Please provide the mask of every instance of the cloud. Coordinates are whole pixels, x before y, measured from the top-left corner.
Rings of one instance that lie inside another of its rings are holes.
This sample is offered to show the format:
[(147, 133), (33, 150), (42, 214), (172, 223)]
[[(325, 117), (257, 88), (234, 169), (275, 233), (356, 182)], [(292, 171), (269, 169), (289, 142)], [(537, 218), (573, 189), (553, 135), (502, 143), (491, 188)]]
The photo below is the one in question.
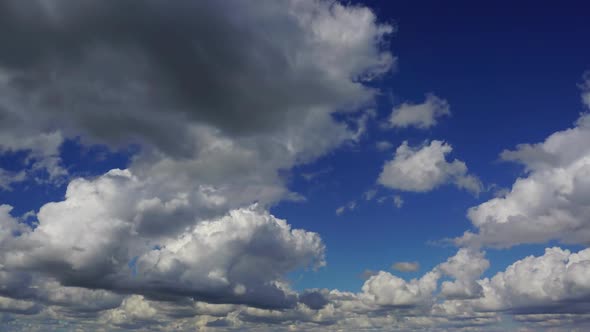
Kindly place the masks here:
[(362, 288), (363, 293), (362, 296), (369, 299), (376, 304), (380, 306), (413, 306), (425, 304), (432, 300), (432, 293), (437, 289), (437, 282), (440, 277), (439, 272), (433, 271), (426, 274), (421, 278), (408, 281), (402, 279), (384, 271), (380, 271), (377, 275), (370, 277), (364, 284)]
[(433, 94), (427, 94), (424, 102), (420, 104), (404, 103), (399, 106), (394, 108), (389, 118), (389, 126), (401, 128), (412, 127), (423, 129), (427, 129), (436, 125), (439, 117), (448, 116), (451, 114), (449, 105), (447, 101), (438, 97)]
[(488, 269), (490, 265), (488, 260), (484, 258), (484, 253), (466, 248), (461, 248), (456, 255), (450, 258), (446, 262), (439, 265), (440, 271), (449, 276), (453, 277), (455, 281), (444, 281), (441, 286), (441, 294), (449, 299), (463, 299), (478, 298), (482, 296), (483, 290), (481, 286), (477, 283), (477, 279)]
[(388, 141), (378, 141), (377, 143), (376, 141), (376, 146), (377, 150), (382, 151), (386, 151), (392, 148), (393, 148), (393, 144)]
[(590, 72), (586, 72), (584, 75), (584, 81), (581, 85), (580, 83), (580, 88), (582, 91), (581, 96), (582, 102), (590, 111)]
[(398, 262), (393, 264), (391, 268), (398, 271), (403, 272), (415, 272), (419, 270), (421, 265), (417, 262)]
[(3, 206), (2, 228), (17, 236), (5, 236), (1, 245), (12, 249), (2, 252), (1, 259), (4, 269), (35, 271), (51, 276), (64, 285), (176, 298), (188, 296), (214, 302), (247, 303), (257, 306), (289, 306), (297, 300), (274, 285), (288, 272), (306, 266), (322, 266), (324, 262), (324, 245), (317, 234), (291, 228), (285, 221), (277, 219), (261, 208), (254, 207), (231, 210), (226, 216), (194, 223), (195, 213), (187, 211), (188, 201), (182, 197), (163, 202), (159, 199), (144, 199), (140, 193), (155, 194), (129, 172), (117, 170), (91, 181), (79, 179), (69, 184), (65, 201), (45, 204), (37, 214), (38, 226), (34, 229), (26, 229), (8, 215), (9, 207)]
[(399, 209), (399, 208), (403, 207), (404, 203), (405, 203), (403, 199), (400, 195), (394, 195), (393, 198), (393, 202), (395, 206), (395, 207)]
[[(46, 182), (56, 184), (62, 184), (68, 174), (67, 170), (63, 167), (60, 155), (60, 147), (64, 140), (60, 132), (56, 131), (44, 133), (32, 133), (21, 128), (10, 127), (4, 129), (0, 135), (0, 154), (15, 152), (19, 151), (27, 153), (21, 170), (16, 172), (8, 171), (0, 168), (0, 189), (11, 190), (11, 183), (24, 182), (27, 178), (31, 178), (38, 182)], [(3, 110), (2, 105), (0, 105), (0, 119), (3, 118), (1, 114)], [(2, 83), (0, 79), (0, 87)]]
[(433, 140), (429, 144), (419, 147), (410, 147), (405, 140), (396, 150), (393, 160), (386, 162), (378, 179), (378, 183), (389, 188), (406, 191), (417, 192), (426, 192), (448, 183), (453, 183), (459, 188), (464, 189), (476, 195), (483, 190), (482, 182), (476, 177), (468, 173), (467, 167), (464, 162), (456, 159), (451, 162), (446, 161), (446, 156), (452, 151), (452, 147), (448, 144), (441, 141)]
[[(380, 43), (392, 30), (391, 26), (378, 24), (374, 15), (368, 8), (318, 1), (306, 3), (295, 1), (266, 1), (255, 6), (222, 3), (214, 1), (166, 4), (156, 1), (123, 3), (92, 1), (74, 5), (67, 1), (57, 0), (46, 6), (38, 2), (23, 3), (15, 1), (3, 2), (0, 41), (12, 50), (0, 55), (0, 65), (4, 98), (1, 117), (14, 126), (39, 130), (59, 126), (66, 136), (79, 135), (112, 144), (124, 144), (132, 140), (152, 145), (169, 154), (178, 155), (190, 152), (193, 141), (180, 139), (190, 137), (186, 123), (206, 123), (232, 136), (287, 132), (297, 124), (303, 126), (310, 113), (331, 113), (335, 108), (353, 110), (359, 105), (370, 102), (375, 92), (361, 83), (389, 70), (394, 60), (390, 53), (381, 51)], [(268, 38), (267, 31), (273, 31), (273, 38)]]
[(357, 207), (357, 202), (355, 201), (351, 201), (345, 205), (338, 207), (335, 212), (336, 212), (337, 215), (342, 215), (344, 212), (349, 211), (354, 211)]
[(513, 161), (523, 164), (526, 172), (524, 176), (516, 180), (507, 194), (494, 198), (468, 210), (468, 217), (477, 229), (476, 233), (468, 232), (456, 242), (505, 247), (523, 243), (542, 243), (553, 239), (568, 243), (589, 244), (590, 225), (587, 216), (590, 205), (589, 197), (590, 189), (590, 150), (585, 142), (590, 141), (590, 116), (582, 115), (576, 123), (575, 127), (552, 134), (543, 142), (535, 144), (521, 144), (514, 150), (503, 151), (500, 157), (504, 160)]
[[(387, 39), (394, 29), (388, 24), (380, 24), (371, 9), (329, 1), (265, 1), (252, 5), (214, 1), (167, 3), (156, 1), (119, 3), (90, 0), (80, 3), (58, 0), (50, 3), (10, 1), (0, 3), (0, 41), (9, 51), (0, 53), (0, 153), (23, 151), (27, 157), (22, 169), (0, 180), (5, 189), (23, 173), (38, 178), (41, 171), (49, 181), (69, 181), (64, 200), (44, 204), (37, 213), (38, 222), (30, 227), (10, 215), (11, 206), (1, 205), (0, 216), (0, 269), (12, 281), (2, 296), (34, 305), (34, 319), (61, 324), (84, 312), (90, 317), (100, 316), (105, 327), (135, 328), (170, 320), (161, 301), (181, 309), (170, 312), (191, 312), (184, 304), (193, 300), (204, 305), (233, 305), (256, 308), (320, 307), (317, 295), (300, 296), (286, 284), (285, 275), (297, 269), (323, 267), (325, 246), (317, 234), (294, 228), (267, 212), (279, 200), (297, 200), (302, 196), (287, 190), (284, 172), (313, 161), (340, 146), (357, 142), (365, 131), (378, 90), (367, 83), (390, 70), (396, 60), (388, 50)], [(59, 154), (63, 141), (78, 137), (83, 145), (105, 144), (112, 149), (136, 143), (141, 147), (126, 170), (115, 169), (95, 178), (68, 179)], [(213, 320), (197, 318), (181, 323), (205, 325)], [(9, 302), (8, 307), (25, 308), (21, 302)]]
[(376, 189), (369, 189), (363, 193), (363, 197), (366, 201), (370, 201), (374, 199), (376, 196), (378, 192), (378, 190)]
[(7, 171), (3, 169), (0, 168), (0, 189), (8, 191), (12, 191), (12, 184), (24, 181), (26, 177), (26, 173), (23, 171), (15, 172)]
[[(491, 278), (478, 279), (488, 264), (483, 252), (472, 249), (464, 248), (419, 278), (405, 280), (382, 270), (369, 273), (361, 291), (357, 293), (323, 289), (307, 290), (296, 296), (299, 302), (290, 308), (258, 308), (243, 304), (215, 304), (187, 299), (180, 301), (169, 301), (136, 294), (117, 298), (104, 309), (85, 317), (97, 317), (94, 321), (79, 319), (81, 314), (61, 309), (55, 305), (28, 311), (33, 302), (25, 300), (9, 300), (14, 309), (27, 314), (19, 316), (19, 324), (32, 323), (48, 327), (57, 327), (64, 323), (71, 328), (92, 329), (152, 329), (157, 331), (198, 329), (213, 326), (246, 330), (284, 330), (336, 331), (346, 329), (369, 329), (378, 330), (409, 331), (431, 330), (436, 331), (470, 331), (474, 330), (494, 331), (506, 319), (513, 321), (516, 327), (542, 331), (544, 327), (584, 327), (590, 290), (586, 276), (590, 256), (588, 248), (575, 253), (559, 248), (548, 248), (543, 256), (535, 257), (531, 256), (517, 261)], [(467, 293), (474, 285), (480, 286), (476, 293)], [(0, 306), (9, 304), (0, 298)], [(98, 302), (109, 303), (96, 297)], [(92, 299), (87, 292), (86, 301)], [(60, 297), (69, 300), (70, 295)], [(278, 287), (283, 288), (284, 284), (278, 283)]]
[(473, 304), (481, 310), (509, 310), (515, 313), (569, 313), (584, 312), (590, 302), (590, 283), (587, 276), (590, 271), (590, 249), (585, 249), (575, 253), (556, 247), (546, 249), (544, 255), (537, 257), (530, 256), (515, 262), (504, 271), (498, 273), (490, 279), (484, 279), (479, 282), (483, 288), (483, 297)]

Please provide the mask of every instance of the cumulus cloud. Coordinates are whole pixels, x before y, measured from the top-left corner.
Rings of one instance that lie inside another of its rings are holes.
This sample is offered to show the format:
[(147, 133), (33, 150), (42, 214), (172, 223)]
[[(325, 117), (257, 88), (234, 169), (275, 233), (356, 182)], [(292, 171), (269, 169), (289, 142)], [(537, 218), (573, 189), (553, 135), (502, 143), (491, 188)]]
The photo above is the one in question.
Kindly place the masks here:
[(210, 301), (282, 307), (291, 305), (296, 299), (275, 285), (284, 274), (299, 267), (324, 265), (324, 245), (317, 234), (300, 230), (293, 230), (285, 221), (277, 219), (261, 208), (253, 207), (233, 210), (227, 215), (218, 219), (193, 222), (195, 215), (186, 211), (188, 203), (180, 197), (163, 202), (158, 199), (144, 199), (137, 193), (146, 189), (130, 172), (117, 170), (110, 172), (94, 181), (76, 180), (68, 186), (65, 201), (45, 204), (38, 213), (38, 226), (34, 229), (26, 229), (7, 216), (8, 207), (4, 206), (3, 228), (18, 236), (6, 236), (1, 245), (12, 248), (1, 255), (5, 269), (38, 271), (53, 277), (65, 285), (174, 297), (190, 296)]
[(403, 272), (415, 272), (419, 270), (420, 266), (421, 265), (417, 262), (397, 262), (393, 264), (391, 268), (398, 271)]
[(483, 189), (481, 182), (476, 176), (469, 174), (466, 164), (462, 161), (455, 159), (451, 162), (447, 161), (447, 155), (452, 152), (452, 147), (447, 143), (441, 141), (433, 140), (429, 144), (418, 147), (411, 147), (405, 140), (396, 150), (393, 160), (386, 162), (378, 179), (378, 183), (389, 188), (406, 191), (419, 192), (426, 192), (448, 183), (452, 183), (459, 188), (464, 189), (474, 194), (480, 193)]
[(481, 286), (477, 283), (477, 279), (488, 269), (490, 265), (488, 260), (484, 257), (484, 253), (467, 248), (463, 248), (458, 251), (456, 255), (450, 258), (444, 263), (439, 265), (440, 271), (449, 276), (453, 277), (455, 281), (444, 281), (441, 286), (441, 295), (450, 299), (459, 299), (478, 298), (482, 296), (483, 290)]
[[(583, 326), (590, 290), (586, 276), (590, 255), (587, 249), (575, 253), (559, 248), (548, 248), (543, 256), (535, 257), (531, 256), (517, 261), (491, 278), (478, 279), (488, 264), (483, 253), (473, 249), (464, 248), (419, 278), (406, 280), (384, 271), (368, 271), (362, 290), (357, 293), (323, 289), (306, 290), (297, 296), (299, 303), (289, 308), (259, 308), (241, 304), (214, 304), (188, 299), (181, 301), (169, 301), (142, 295), (130, 295), (106, 301), (108, 294), (89, 294), (79, 298), (89, 302), (93, 298), (105, 305), (104, 309), (98, 312), (94, 323), (77, 319), (82, 314), (61, 310), (55, 304), (41, 311), (39, 307), (31, 312), (34, 302), (23, 299), (5, 301), (0, 297), (0, 305), (26, 314), (18, 323), (46, 321), (42, 324), (55, 327), (64, 322), (82, 329), (130, 329), (177, 330), (200, 329), (215, 327), (248, 330), (284, 330), (337, 331), (344, 329), (410, 331), (430, 330), (435, 331), (467, 331), (478, 330), (491, 331), (508, 315), (523, 328), (541, 330), (545, 327)], [(473, 285), (480, 287), (474, 293)], [(66, 292), (81, 291), (76, 288)], [(65, 300), (72, 297), (60, 296)], [(445, 275), (452, 280), (444, 280)]]
[(590, 224), (587, 217), (590, 210), (590, 182), (588, 181), (590, 173), (590, 150), (585, 142), (590, 141), (590, 116), (582, 115), (576, 123), (575, 127), (552, 134), (543, 142), (535, 144), (521, 144), (514, 150), (505, 150), (501, 155), (502, 159), (523, 164), (526, 171), (525, 175), (515, 181), (510, 191), (502, 197), (497, 197), (468, 210), (468, 217), (477, 229), (476, 233), (466, 232), (464, 236), (456, 241), (460, 243), (473, 243), (503, 247), (524, 243), (541, 243), (554, 239), (569, 243), (589, 244), (590, 235)]
[(483, 310), (509, 310), (516, 313), (569, 313), (584, 312), (590, 302), (590, 282), (587, 277), (590, 272), (590, 249), (585, 249), (575, 253), (556, 247), (546, 249), (544, 255), (538, 257), (530, 256), (515, 262), (503, 271), (490, 278), (483, 279), (479, 282), (483, 288), (483, 297), (473, 304)]
[(440, 275), (437, 271), (431, 271), (419, 279), (414, 279), (407, 281), (384, 271), (380, 271), (377, 275), (370, 277), (364, 284), (362, 288), (363, 296), (378, 305), (383, 306), (414, 306), (428, 303), (433, 300), (432, 294), (437, 288)]
[(438, 123), (438, 118), (445, 116), (451, 116), (450, 107), (447, 101), (438, 97), (433, 94), (427, 94), (424, 102), (419, 104), (408, 103), (404, 103), (399, 106), (394, 108), (389, 118), (389, 126), (403, 128), (410, 127), (414, 127), (422, 129), (426, 129), (434, 126)]

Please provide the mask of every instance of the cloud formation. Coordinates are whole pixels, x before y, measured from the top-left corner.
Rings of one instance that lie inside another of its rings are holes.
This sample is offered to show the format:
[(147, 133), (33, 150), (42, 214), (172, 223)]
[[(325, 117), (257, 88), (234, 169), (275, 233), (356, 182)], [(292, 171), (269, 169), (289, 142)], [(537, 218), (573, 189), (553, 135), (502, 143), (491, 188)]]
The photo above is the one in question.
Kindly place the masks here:
[(420, 266), (421, 265), (417, 262), (397, 262), (393, 264), (391, 268), (394, 270), (401, 272), (415, 272), (419, 270)]
[(450, 107), (447, 101), (438, 97), (433, 94), (427, 94), (424, 102), (419, 104), (408, 103), (404, 103), (399, 106), (394, 108), (389, 118), (389, 126), (401, 128), (414, 127), (421, 129), (427, 129), (436, 125), (438, 121), (438, 118), (451, 115)]
[(446, 156), (452, 151), (452, 147), (447, 143), (438, 140), (434, 140), (420, 147), (410, 147), (406, 140), (397, 148), (393, 159), (385, 163), (382, 171), (378, 179), (378, 183), (386, 187), (403, 191), (420, 192), (427, 192), (447, 183), (452, 183), (459, 188), (464, 189), (474, 194), (478, 194), (483, 190), (483, 186), (481, 182), (476, 176), (469, 174), (466, 164), (462, 161), (455, 159), (451, 162), (447, 161)]
[(590, 117), (584, 113), (577, 121), (575, 127), (552, 134), (543, 142), (535, 144), (521, 144), (514, 150), (503, 151), (500, 157), (504, 160), (517, 162), (525, 166), (525, 175), (515, 181), (510, 191), (504, 197), (497, 197), (468, 210), (468, 217), (477, 229), (476, 233), (466, 232), (464, 236), (456, 241), (460, 243), (471, 243), (504, 247), (525, 243), (541, 243), (551, 240), (559, 240), (565, 243), (590, 244), (590, 225), (587, 217), (590, 207), (589, 195), (590, 191), (590, 150), (585, 142), (590, 141)]

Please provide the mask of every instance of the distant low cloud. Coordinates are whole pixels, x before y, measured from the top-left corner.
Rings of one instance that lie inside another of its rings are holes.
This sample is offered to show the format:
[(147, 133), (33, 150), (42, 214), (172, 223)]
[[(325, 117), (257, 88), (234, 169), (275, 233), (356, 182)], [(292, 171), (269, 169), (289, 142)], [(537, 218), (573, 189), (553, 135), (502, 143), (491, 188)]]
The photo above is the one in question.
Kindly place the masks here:
[(386, 187), (399, 190), (415, 192), (425, 192), (430, 191), (444, 184), (452, 183), (459, 188), (464, 189), (476, 195), (480, 193), (483, 189), (482, 183), (475, 175), (469, 174), (466, 164), (460, 160), (447, 161), (447, 155), (452, 151), (452, 147), (447, 143), (435, 140), (428, 144), (418, 147), (412, 147), (405, 141), (397, 148), (393, 160), (386, 162), (378, 179), (378, 183)]
[(391, 267), (391, 269), (401, 272), (415, 272), (419, 270), (421, 265), (417, 262), (395, 262)]
[(414, 127), (422, 129), (426, 129), (434, 126), (438, 123), (438, 118), (451, 115), (450, 107), (447, 101), (438, 97), (433, 94), (427, 94), (424, 103), (416, 104), (406, 102), (395, 108), (393, 110), (390, 116), (388, 126), (393, 127), (403, 128), (410, 127)]
[(403, 207), (404, 203), (405, 203), (402, 197), (398, 195), (394, 195), (393, 198), (393, 202), (396, 207), (399, 208)]
[(377, 150), (382, 151), (386, 151), (394, 147), (394, 146), (391, 142), (385, 141), (378, 141), (377, 143), (376, 141), (376, 146)]

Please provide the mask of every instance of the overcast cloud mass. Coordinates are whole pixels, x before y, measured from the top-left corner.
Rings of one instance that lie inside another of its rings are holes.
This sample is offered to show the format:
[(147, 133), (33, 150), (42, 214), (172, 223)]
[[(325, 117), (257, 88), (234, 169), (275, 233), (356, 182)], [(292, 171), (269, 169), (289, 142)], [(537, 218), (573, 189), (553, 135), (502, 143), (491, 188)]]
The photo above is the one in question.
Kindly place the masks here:
[[(498, 149), (495, 160), (477, 160), (455, 135), (448, 139), (433, 130), (466, 114), (449, 110), (456, 101), (440, 92), (417, 91), (425, 100), (392, 103), (397, 87), (389, 81), (404, 64), (392, 42), (408, 22), (359, 2), (318, 0), (196, 1), (0, 0), (0, 183), (0, 190), (11, 203), (0, 201), (0, 331), (584, 331), (590, 323), (590, 149), (590, 75), (570, 84), (582, 112), (570, 127), (545, 133), (545, 139), (531, 141), (529, 136)], [(443, 260), (396, 243), (395, 232), (386, 231), (394, 249), (361, 257), (366, 251), (345, 259), (367, 265), (361, 271), (333, 270), (338, 279), (352, 278), (357, 288), (342, 289), (329, 282), (308, 287), (296, 280), (330, 269), (331, 255), (341, 247), (362, 245), (364, 233), (338, 230), (352, 219), (361, 219), (366, 229), (380, 229), (367, 210), (381, 210), (397, 224), (416, 221), (407, 212), (432, 195), (460, 197), (463, 205), (434, 204), (418, 210), (459, 209), (467, 219), (459, 232), (456, 220), (431, 220), (439, 224), (452, 224), (453, 233), (437, 233), (437, 227), (419, 229), (433, 240), (450, 245)], [(479, 175), (480, 168), (500, 167), (498, 161), (520, 164), (522, 170), (509, 180)], [(507, 264), (496, 266), (493, 257), (523, 244), (542, 246), (530, 256), (510, 256)], [(84, 161), (98, 148), (102, 159), (125, 153), (128, 162), (96, 172), (100, 160)], [(320, 188), (332, 188), (321, 213), (308, 206)], [(338, 154), (359, 153), (355, 163), (338, 162)], [(296, 207), (301, 214), (280, 215), (281, 203)], [(356, 174), (343, 181), (335, 175), (343, 166)], [(384, 256), (388, 263), (376, 264)]]

